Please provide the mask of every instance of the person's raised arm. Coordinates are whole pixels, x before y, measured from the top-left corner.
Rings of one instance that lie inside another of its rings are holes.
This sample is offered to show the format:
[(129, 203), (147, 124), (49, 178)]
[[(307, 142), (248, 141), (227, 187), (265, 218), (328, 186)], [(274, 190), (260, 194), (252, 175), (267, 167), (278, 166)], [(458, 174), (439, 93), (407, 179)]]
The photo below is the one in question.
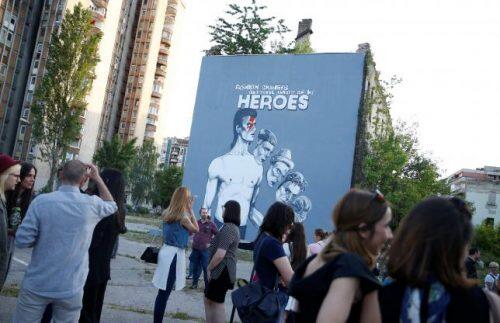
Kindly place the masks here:
[(107, 201), (114, 201), (114, 199), (101, 177), (96, 166), (92, 164), (86, 164), (90, 171), (89, 174), (89, 178), (93, 180), (95, 182), (99, 192), (99, 196), (102, 200)]
[(356, 293), (359, 288), (359, 281), (355, 278), (337, 278), (332, 281), (328, 292), (321, 305), (316, 322), (323, 323), (334, 323), (347, 322)]
[(285, 256), (275, 259), (273, 262), (277, 269), (284, 283), (287, 285), (289, 284), (293, 276), (294, 272), (292, 268), (289, 259)]
[(190, 233), (196, 233), (199, 231), (199, 227), (196, 219), (192, 213), (191, 214), (184, 216), (183, 217), (181, 221), (181, 225), (185, 227)]

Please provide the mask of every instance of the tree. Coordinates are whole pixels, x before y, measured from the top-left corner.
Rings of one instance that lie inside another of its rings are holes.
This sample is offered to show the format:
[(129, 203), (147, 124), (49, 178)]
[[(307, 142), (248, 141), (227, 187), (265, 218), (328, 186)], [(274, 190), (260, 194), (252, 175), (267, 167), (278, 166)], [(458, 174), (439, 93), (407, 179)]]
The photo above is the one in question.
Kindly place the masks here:
[(77, 140), (82, 127), (80, 119), (86, 108), (85, 98), (91, 89), (95, 77), (94, 68), (99, 61), (98, 46), (102, 34), (96, 31), (92, 23), (93, 19), (91, 11), (87, 9), (83, 9), (81, 4), (75, 6), (73, 12), (67, 11), (59, 32), (53, 31), (46, 67), (47, 71), (35, 93), (32, 109), (33, 120), (32, 129), (33, 139), (40, 152), (40, 159), (49, 164), (50, 174), (47, 189), (51, 191), (59, 164), (64, 162), (71, 143)]
[(116, 168), (124, 173), (125, 178), (128, 178), (128, 176), (132, 162), (137, 152), (135, 145), (136, 141), (136, 137), (126, 142), (123, 142), (118, 135), (114, 135), (110, 141), (104, 141), (102, 145), (95, 153), (93, 157), (94, 163), (101, 168), (107, 167), (112, 168)]
[(170, 167), (162, 169), (156, 172), (155, 177), (155, 187), (153, 195), (152, 202), (153, 206), (160, 206), (164, 208), (168, 207), (172, 195), (176, 188), (182, 185), (183, 172), (183, 168), (175, 166), (170, 166)]
[(417, 202), (431, 195), (450, 195), (450, 188), (445, 181), (440, 179), (439, 169), (435, 161), (419, 151), (417, 138), (415, 134), (415, 129), (401, 123), (385, 135), (376, 137), (370, 141), (369, 153), (365, 156), (363, 166), (364, 181), (359, 186), (371, 189), (377, 188), (383, 192), (387, 200), (391, 203), (394, 217), (396, 223), (410, 211)]
[(157, 160), (159, 156), (152, 141), (146, 140), (137, 152), (136, 156), (133, 160), (131, 169), (129, 182), (131, 193), (132, 202), (136, 207), (145, 202), (150, 202), (154, 188), (152, 184), (157, 166)]
[[(268, 7), (257, 5), (256, 0), (251, 0), (251, 4), (243, 6), (236, 4), (230, 4), (228, 10), (224, 12), (229, 16), (226, 18), (218, 18), (216, 24), (209, 26), (210, 30), (211, 42), (216, 44), (204, 52), (208, 55), (225, 55), (248, 54), (261, 54), (273, 52), (272, 49), (278, 48), (283, 48), (282, 44), (284, 35), (291, 30), (284, 24), (284, 19), (277, 19), (273, 16), (269, 17), (262, 17), (261, 12)], [(271, 50), (266, 50), (266, 46), (272, 46)], [(276, 35), (278, 39), (271, 39)]]

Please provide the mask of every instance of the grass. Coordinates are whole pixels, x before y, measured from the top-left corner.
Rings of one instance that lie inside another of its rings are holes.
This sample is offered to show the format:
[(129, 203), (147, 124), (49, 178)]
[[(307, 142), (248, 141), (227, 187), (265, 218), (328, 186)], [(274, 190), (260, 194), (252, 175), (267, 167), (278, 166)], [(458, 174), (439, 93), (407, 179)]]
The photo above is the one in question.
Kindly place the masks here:
[(142, 217), (134, 215), (128, 215), (126, 218), (126, 222), (130, 223), (134, 223), (151, 225), (159, 227), (161, 226), (161, 220), (159, 217), (153, 218)]
[(4, 286), (0, 293), (0, 295), (4, 296), (9, 297), (17, 298), (19, 294), (19, 288), (15, 283), (14, 285), (8, 286)]
[(246, 250), (238, 249), (236, 253), (237, 259), (242, 261), (253, 262), (253, 252), (248, 250)]
[[(126, 311), (141, 314), (153, 315), (153, 311), (149, 310), (150, 309), (145, 309), (129, 306), (124, 306), (116, 304), (107, 304), (110, 308), (115, 310)], [(201, 319), (196, 317), (191, 316), (188, 314), (184, 312), (177, 312), (175, 313), (166, 313), (165, 317), (166, 316), (167, 316), (173, 319), (185, 320), (201, 322), (205, 321)]]
[[(129, 240), (135, 241), (147, 244), (152, 244), (153, 240), (151, 236), (144, 232), (131, 230), (128, 230), (126, 234), (124, 234), (124, 238), (125, 238)], [(161, 241), (161, 237), (155, 239), (156, 244), (160, 243)]]

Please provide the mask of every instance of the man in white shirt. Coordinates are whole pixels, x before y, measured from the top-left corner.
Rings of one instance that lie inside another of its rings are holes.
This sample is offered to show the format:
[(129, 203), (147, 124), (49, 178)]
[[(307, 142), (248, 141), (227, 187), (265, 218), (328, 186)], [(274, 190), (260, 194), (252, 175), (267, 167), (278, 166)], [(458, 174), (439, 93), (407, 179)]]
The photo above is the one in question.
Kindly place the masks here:
[[(98, 172), (96, 166), (85, 164), (77, 160), (72, 160), (65, 164), (60, 173), (62, 185), (54, 192), (38, 196), (30, 205), (26, 215), (16, 234), (16, 248), (28, 248), (33, 247), (31, 261), (24, 276), (13, 321), (15, 323), (24, 323), (39, 322), (47, 305), (53, 304), (53, 322), (77, 322), (79, 317), (82, 305), (83, 288), (88, 272), (88, 252), (94, 228), (100, 219), (116, 212), (117, 206)], [(92, 179), (96, 184), (100, 193), (100, 197), (87, 195), (80, 192), (79, 188), (88, 178)]]
[(489, 272), (485, 277), (484, 281), (485, 285), (485, 289), (494, 292), (496, 291), (496, 283), (499, 278), (498, 272), (499, 266), (499, 264), (495, 262), (490, 262), (489, 267)]

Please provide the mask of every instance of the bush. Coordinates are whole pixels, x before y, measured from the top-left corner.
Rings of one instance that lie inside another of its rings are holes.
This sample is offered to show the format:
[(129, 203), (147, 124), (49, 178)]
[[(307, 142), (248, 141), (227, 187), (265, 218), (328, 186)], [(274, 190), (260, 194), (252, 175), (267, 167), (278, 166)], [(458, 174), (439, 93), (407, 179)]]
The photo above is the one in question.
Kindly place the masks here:
[(137, 208), (136, 206), (135, 212), (139, 214), (149, 214), (149, 209), (145, 207), (139, 206)]
[(132, 206), (128, 204), (127, 203), (126, 208), (128, 213), (133, 213), (134, 211), (134, 210), (133, 206)]
[(474, 228), (474, 235), (472, 243), (472, 246), (478, 248), (482, 254), (482, 258), (486, 266), (492, 261), (500, 261), (500, 225), (495, 227), (485, 224), (483, 224)]

